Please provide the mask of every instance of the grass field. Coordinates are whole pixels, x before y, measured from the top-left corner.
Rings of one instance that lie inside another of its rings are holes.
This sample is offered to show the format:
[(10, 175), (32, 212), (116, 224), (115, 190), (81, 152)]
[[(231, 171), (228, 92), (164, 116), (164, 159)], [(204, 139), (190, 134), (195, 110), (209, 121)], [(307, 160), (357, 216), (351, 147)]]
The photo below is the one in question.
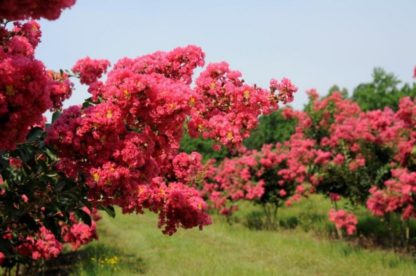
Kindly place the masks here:
[[(171, 237), (163, 235), (156, 227), (157, 219), (153, 214), (138, 215), (124, 215), (118, 214), (115, 220), (104, 215), (99, 224), (100, 240), (89, 245), (83, 251), (83, 256), (74, 274), (89, 275), (135, 275), (139, 274), (156, 275), (376, 275), (416, 275), (416, 260), (408, 255), (401, 255), (392, 251), (376, 249), (364, 249), (347, 242), (319, 237), (319, 226), (324, 231), (330, 225), (323, 221), (314, 231), (306, 231), (301, 226), (290, 230), (280, 228), (278, 231), (251, 230), (243, 223), (228, 224), (224, 219), (214, 216), (214, 224), (202, 230), (181, 230)], [(288, 221), (293, 213), (297, 215), (306, 208), (312, 209), (314, 224), (318, 221), (326, 219), (325, 212), (327, 206), (317, 205), (309, 202), (310, 206), (289, 209), (279, 215)], [(245, 213), (256, 211), (247, 207)]]

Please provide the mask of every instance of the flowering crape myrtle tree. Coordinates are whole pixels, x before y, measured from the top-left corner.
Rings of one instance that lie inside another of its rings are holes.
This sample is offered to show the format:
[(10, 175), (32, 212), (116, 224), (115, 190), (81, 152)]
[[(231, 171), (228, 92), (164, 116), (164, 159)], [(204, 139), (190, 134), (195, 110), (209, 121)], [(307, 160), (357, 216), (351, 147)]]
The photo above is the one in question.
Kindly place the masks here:
[(46, 69), (43, 63), (35, 58), (34, 53), (41, 36), (39, 24), (34, 21), (6, 23), (13, 20), (45, 17), (53, 19), (58, 17), (62, 9), (72, 5), (73, 1), (24, 1), (1, 1), (0, 6), (0, 16), (1, 20), (0, 35), (0, 126), (4, 131), (0, 143), (0, 265), (11, 268), (15, 263), (27, 263), (31, 260), (45, 259), (57, 256), (62, 248), (62, 243), (70, 243), (75, 247), (87, 242), (95, 237), (95, 224), (91, 219), (94, 209), (85, 197), (85, 187), (72, 181), (54, 168), (57, 157), (44, 143), (45, 120), (42, 115), (46, 110), (58, 110), (62, 105), (62, 101), (70, 96), (72, 88), (67, 75), (61, 72), (55, 72)]
[(363, 112), (357, 104), (345, 98), (339, 93), (334, 93), (320, 100), (315, 91), (310, 91), (311, 100), (304, 112), (292, 111), (288, 108), (284, 113), (287, 118), (297, 118), (298, 122), (296, 132), (293, 136), (299, 135), (312, 141), (314, 145), (311, 151), (315, 157), (310, 159), (306, 164), (307, 172), (311, 181), (309, 187), (305, 186), (309, 192), (321, 193), (329, 197), (334, 204), (334, 209), (329, 211), (329, 220), (334, 223), (340, 237), (345, 231), (348, 236), (355, 233), (358, 220), (352, 212), (338, 208), (337, 202), (342, 198), (346, 199), (353, 205), (365, 205), (373, 215), (383, 216), (393, 212), (400, 213), (404, 221), (414, 216), (414, 181), (411, 173), (415, 168), (414, 142), (415, 136), (413, 111), (415, 104), (409, 97), (401, 99), (398, 112), (394, 112), (390, 109), (378, 110)]
[(356, 103), (343, 98), (341, 94), (335, 93), (323, 99), (318, 99), (317, 94), (311, 91), (311, 101), (305, 112), (286, 112), (287, 117), (298, 117), (298, 123), (297, 132), (315, 141), (315, 158), (308, 165), (308, 172), (315, 181), (311, 183), (311, 192), (323, 193), (332, 199), (335, 208), (329, 212), (329, 220), (335, 224), (340, 236), (344, 230), (348, 236), (355, 233), (358, 220), (352, 212), (337, 208), (337, 202), (342, 198), (348, 199), (352, 205), (364, 205), (374, 216), (384, 216), (387, 223), (391, 214), (395, 213), (399, 214), (403, 223), (415, 217), (415, 199), (416, 185), (414, 172), (416, 163), (415, 138), (415, 101), (407, 97), (401, 98), (397, 112), (388, 109), (363, 112)]
[[(35, 58), (34, 52), (42, 34), (36, 21), (19, 22), (14, 20), (36, 19), (40, 18), (57, 19), (64, 8), (72, 6), (75, 1), (68, 0), (42, 1), (17, 1), (8, 0), (0, 2), (0, 17), (2, 21), (0, 32), (0, 124), (7, 133), (0, 138), (0, 265), (10, 268), (17, 264), (36, 264), (35, 260), (49, 259), (58, 256), (64, 244), (69, 243), (75, 249), (95, 238), (96, 209), (102, 209), (114, 216), (114, 206), (119, 206), (124, 213), (141, 213), (146, 209), (159, 214), (159, 227), (169, 236), (179, 228), (202, 227), (210, 223), (206, 205), (199, 192), (190, 186), (198, 182), (204, 169), (200, 162), (200, 155), (179, 153), (179, 142), (183, 135), (183, 124), (191, 135), (214, 139), (217, 147), (239, 148), (242, 141), (256, 125), (259, 115), (276, 110), (279, 103), (291, 100), (293, 91), (287, 88), (288, 80), (273, 81), (270, 89), (264, 89), (244, 83), (240, 73), (230, 69), (226, 62), (208, 65), (191, 87), (194, 69), (204, 65), (204, 54), (198, 46), (177, 48), (169, 52), (158, 52), (136, 58), (123, 58), (110, 67), (110, 61), (86, 58), (79, 60), (71, 70), (55, 72), (46, 69), (43, 63)], [(72, 106), (62, 111), (62, 102), (71, 95), (73, 86), (69, 77), (77, 77), (91, 95), (81, 106)], [(55, 111), (50, 125), (46, 124), (42, 114), (48, 110)]]
[(304, 183), (313, 181), (307, 171), (305, 164), (316, 157), (313, 150), (313, 141), (299, 138), (298, 136), (293, 136), (290, 140), (284, 143), (278, 143), (274, 145), (264, 145), (260, 151), (254, 150), (245, 152), (239, 157), (224, 160), (219, 166), (212, 169), (213, 173), (208, 174), (203, 190), (203, 194), (206, 194), (211, 203), (213, 208), (217, 209), (219, 213), (228, 216), (238, 209), (237, 201), (246, 200), (259, 204), (263, 207), (265, 217), (264, 226), (268, 228), (275, 228), (277, 225), (277, 214), (278, 208), (284, 205), (290, 205), (295, 201), (299, 200), (305, 191)]
[(401, 98), (397, 112), (388, 108), (363, 112), (357, 103), (344, 98), (342, 94), (336, 92), (324, 98), (319, 98), (315, 90), (310, 90), (310, 101), (304, 111), (297, 111), (287, 108), (282, 111), (283, 116), (291, 120), (295, 119), (297, 123), (295, 132), (288, 141), (274, 145), (266, 145), (259, 151), (247, 151), (239, 157), (225, 160), (217, 167), (212, 170), (214, 172), (203, 187), (202, 191), (220, 213), (227, 215), (236, 210), (235, 201), (244, 199), (262, 203), (271, 203), (278, 207), (284, 202), (288, 205), (304, 196), (313, 193), (321, 193), (330, 198), (334, 206), (329, 212), (329, 220), (334, 223), (339, 236), (354, 234), (357, 230), (358, 219), (352, 211), (341, 209), (340, 199), (344, 198), (353, 206), (365, 206), (373, 216), (383, 217), (389, 227), (390, 216), (400, 217), (402, 228), (407, 226), (408, 220), (416, 217), (415, 205), (416, 199), (416, 120), (416, 101), (408, 97)]

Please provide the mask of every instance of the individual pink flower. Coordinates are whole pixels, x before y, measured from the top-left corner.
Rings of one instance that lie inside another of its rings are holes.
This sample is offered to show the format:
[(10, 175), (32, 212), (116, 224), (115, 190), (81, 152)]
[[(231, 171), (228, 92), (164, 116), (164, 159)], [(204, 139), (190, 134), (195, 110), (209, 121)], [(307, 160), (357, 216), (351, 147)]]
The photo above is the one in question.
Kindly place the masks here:
[(309, 89), (307, 92), (308, 96), (312, 102), (313, 101), (314, 101), (318, 99), (319, 98), (319, 94), (318, 94), (317, 90), (312, 88), (313, 89)]
[(20, 169), (22, 166), (22, 160), (20, 158), (10, 157), (9, 160), (10, 166), (14, 169)]
[(329, 196), (331, 200), (331, 201), (335, 202), (340, 200), (341, 198), (341, 196), (339, 194), (335, 193), (330, 193)]
[(342, 165), (344, 162), (345, 161), (345, 157), (341, 154), (337, 154), (333, 160), (333, 162), (337, 165)]
[(314, 161), (315, 164), (324, 164), (328, 163), (331, 156), (331, 152), (326, 152), (321, 150), (317, 150), (316, 153), (316, 157)]
[(27, 195), (23, 194), (22, 193), (21, 198), (23, 201), (24, 202), (26, 203), (29, 202), (29, 199)]

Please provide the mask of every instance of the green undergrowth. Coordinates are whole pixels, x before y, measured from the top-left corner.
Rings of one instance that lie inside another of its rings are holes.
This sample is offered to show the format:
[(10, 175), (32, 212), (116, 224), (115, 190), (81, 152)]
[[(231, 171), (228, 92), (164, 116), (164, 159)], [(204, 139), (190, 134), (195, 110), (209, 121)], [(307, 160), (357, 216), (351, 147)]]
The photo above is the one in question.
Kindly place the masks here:
[[(266, 219), (264, 213), (260, 207), (247, 202), (243, 203), (239, 206), (239, 211), (228, 221), (245, 224), (249, 229), (256, 230), (271, 228), (275, 230), (288, 229), (295, 229), (313, 233), (323, 238), (337, 238), (337, 234), (335, 229), (328, 219), (328, 213), (331, 208), (334, 208), (328, 199), (318, 195), (314, 195), (307, 199), (304, 199), (290, 207), (283, 207), (278, 210), (276, 226), (271, 227), (265, 224)], [(361, 246), (370, 247), (387, 248), (409, 253), (416, 252), (416, 220), (405, 222), (401, 221), (400, 217), (393, 215), (387, 218), (380, 218), (372, 216), (364, 207), (351, 206), (347, 201), (342, 201), (337, 204), (339, 208), (344, 208), (356, 214), (358, 218), (357, 233), (348, 240)], [(406, 238), (406, 226), (408, 232)]]

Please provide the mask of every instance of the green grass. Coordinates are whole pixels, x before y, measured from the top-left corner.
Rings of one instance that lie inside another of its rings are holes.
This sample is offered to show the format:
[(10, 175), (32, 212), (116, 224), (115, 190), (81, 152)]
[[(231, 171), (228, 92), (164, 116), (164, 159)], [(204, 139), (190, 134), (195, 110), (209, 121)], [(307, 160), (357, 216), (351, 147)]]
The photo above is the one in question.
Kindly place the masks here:
[[(165, 236), (156, 228), (157, 219), (153, 214), (137, 215), (118, 215), (115, 219), (105, 216), (99, 223), (100, 240), (89, 245), (82, 252), (83, 257), (78, 264), (78, 270), (73, 274), (80, 275), (135, 275), (143, 273), (149, 275), (376, 275), (416, 275), (416, 264), (413, 258), (384, 250), (369, 250), (354, 246), (344, 241), (331, 240), (316, 236), (316, 230), (321, 228), (326, 232), (327, 222), (318, 222), (326, 218), (326, 206), (316, 205), (307, 207), (316, 211), (310, 222), (319, 227), (307, 233), (303, 227), (296, 227), (290, 231), (281, 228), (277, 231), (251, 230), (244, 225), (244, 215), (257, 210), (255, 207), (247, 207), (238, 217), (243, 223), (227, 224), (224, 219), (214, 216), (214, 224), (202, 230), (181, 230), (173, 236)], [(282, 222), (305, 211), (305, 206), (286, 208), (280, 214)], [(117, 262), (111, 264), (111, 258)]]

